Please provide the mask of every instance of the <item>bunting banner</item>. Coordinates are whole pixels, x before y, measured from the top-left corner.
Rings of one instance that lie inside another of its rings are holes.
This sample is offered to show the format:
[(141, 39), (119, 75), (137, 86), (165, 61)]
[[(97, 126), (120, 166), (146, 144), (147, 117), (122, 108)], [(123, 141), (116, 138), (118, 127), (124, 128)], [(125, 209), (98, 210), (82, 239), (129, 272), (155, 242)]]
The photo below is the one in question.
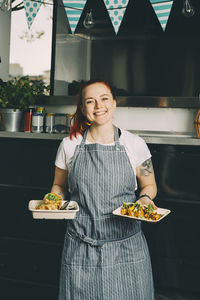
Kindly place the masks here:
[(150, 0), (150, 1), (155, 12), (157, 16), (163, 30), (165, 30), (168, 20), (171, 10), (173, 3), (173, 1), (159, 0)]
[(117, 34), (122, 21), (124, 15), (127, 7), (128, 5), (129, 0), (104, 0), (104, 2), (111, 20), (113, 26), (116, 34)]
[(85, 5), (87, 1), (88, 0), (63, 0), (63, 4), (65, 8), (66, 13), (69, 23), (72, 33), (73, 34), (75, 30), (80, 18)]
[(29, 30), (31, 26), (40, 8), (42, 3), (38, 3), (43, 1), (41, 0), (37, 0), (37, 2), (29, 0), (23, 0), (26, 16)]

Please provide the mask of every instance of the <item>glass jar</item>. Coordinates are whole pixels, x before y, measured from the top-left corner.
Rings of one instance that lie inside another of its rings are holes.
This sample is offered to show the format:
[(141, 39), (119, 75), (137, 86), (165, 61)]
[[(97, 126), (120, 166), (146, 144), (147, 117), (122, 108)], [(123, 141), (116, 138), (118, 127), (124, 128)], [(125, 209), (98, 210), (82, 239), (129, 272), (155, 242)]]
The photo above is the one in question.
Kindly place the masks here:
[(31, 131), (34, 133), (42, 133), (44, 130), (44, 116), (43, 114), (39, 112), (35, 112), (32, 116), (32, 122)]
[(47, 113), (46, 115), (45, 130), (47, 133), (54, 133), (55, 131), (54, 132), (55, 118), (55, 114), (53, 113)]
[(56, 113), (55, 116), (55, 121), (54, 126), (53, 128), (55, 133), (68, 133), (67, 118), (67, 114), (60, 113)]

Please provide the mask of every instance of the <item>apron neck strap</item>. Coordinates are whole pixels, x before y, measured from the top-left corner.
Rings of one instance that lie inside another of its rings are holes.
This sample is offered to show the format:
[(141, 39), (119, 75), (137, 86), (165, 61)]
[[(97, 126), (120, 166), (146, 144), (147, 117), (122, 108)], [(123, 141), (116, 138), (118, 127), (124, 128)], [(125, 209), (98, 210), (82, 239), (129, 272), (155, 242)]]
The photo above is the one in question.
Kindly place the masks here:
[[(115, 125), (113, 125), (114, 133), (114, 138), (115, 142), (116, 150), (120, 150), (119, 136), (118, 129)], [(83, 138), (80, 145), (81, 149), (84, 149), (84, 147), (86, 140), (87, 134), (89, 130), (89, 126), (85, 131), (83, 137)]]
[(114, 132), (114, 136), (115, 142), (116, 150), (120, 150), (119, 135), (118, 128), (114, 125), (113, 124)]

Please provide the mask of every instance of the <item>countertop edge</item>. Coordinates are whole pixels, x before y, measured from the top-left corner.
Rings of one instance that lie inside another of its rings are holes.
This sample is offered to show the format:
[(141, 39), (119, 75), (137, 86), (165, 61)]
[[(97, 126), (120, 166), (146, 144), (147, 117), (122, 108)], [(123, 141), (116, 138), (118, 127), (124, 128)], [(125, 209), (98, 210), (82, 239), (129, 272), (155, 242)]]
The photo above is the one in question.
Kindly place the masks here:
[[(200, 139), (193, 137), (182, 137), (174, 135), (172, 136), (150, 136), (142, 134), (137, 133), (140, 137), (144, 139), (147, 144), (162, 144), (181, 145), (185, 145), (200, 146)], [(39, 133), (35, 133), (15, 132), (10, 132), (0, 131), (0, 138), (4, 138), (23, 139), (29, 139), (50, 140), (61, 140), (69, 135), (68, 133), (64, 134), (59, 134)], [(133, 133), (135, 132), (131, 130), (130, 130), (129, 131)]]

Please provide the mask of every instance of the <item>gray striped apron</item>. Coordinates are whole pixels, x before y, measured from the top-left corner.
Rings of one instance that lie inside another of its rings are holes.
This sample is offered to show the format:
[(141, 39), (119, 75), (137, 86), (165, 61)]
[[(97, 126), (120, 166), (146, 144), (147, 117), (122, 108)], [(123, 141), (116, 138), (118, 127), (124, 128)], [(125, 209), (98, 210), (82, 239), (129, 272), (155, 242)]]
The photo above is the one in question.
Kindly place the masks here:
[(141, 222), (112, 215), (112, 211), (121, 205), (124, 201), (129, 202), (136, 201), (134, 173), (125, 149), (119, 142), (118, 129), (114, 125), (115, 141), (115, 145), (85, 144), (87, 132), (87, 130), (80, 145), (76, 147), (68, 178), (71, 194), (71, 199), (78, 202), (80, 209), (75, 219), (68, 221), (62, 256), (59, 295), (59, 300), (154, 300), (154, 295), (151, 265), (147, 244), (141, 229)]

